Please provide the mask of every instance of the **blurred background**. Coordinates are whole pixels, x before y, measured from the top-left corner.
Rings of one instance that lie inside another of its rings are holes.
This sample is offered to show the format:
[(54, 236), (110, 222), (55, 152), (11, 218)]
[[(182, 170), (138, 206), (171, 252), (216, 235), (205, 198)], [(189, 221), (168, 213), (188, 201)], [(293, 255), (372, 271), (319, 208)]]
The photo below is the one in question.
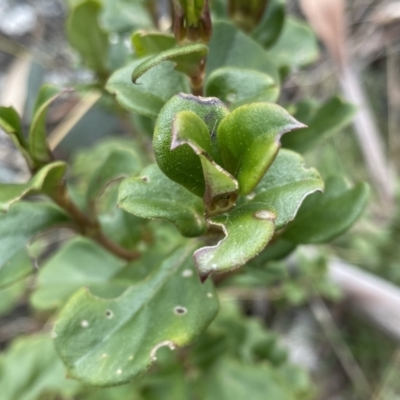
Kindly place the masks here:
[[(372, 185), (372, 197), (364, 216), (351, 231), (323, 248), (300, 248), (303, 261), (292, 280), (287, 282), (278, 294), (272, 291), (222, 291), (222, 301), (229, 302), (231, 297), (240, 298), (247, 313), (260, 316), (274, 330), (280, 334), (293, 362), (298, 363), (309, 371), (317, 388), (317, 398), (323, 400), (350, 400), (354, 399), (389, 400), (400, 399), (400, 212), (398, 204), (398, 176), (400, 164), (400, 1), (394, 0), (301, 0), (287, 0), (289, 14), (308, 21), (317, 36), (319, 53), (306, 62), (300, 59), (298, 66), (286, 79), (280, 101), (284, 105), (303, 99), (314, 99), (323, 101), (336, 93), (357, 105), (359, 110), (353, 123), (319, 145), (306, 156), (308, 165), (315, 165), (324, 178), (336, 172), (344, 173), (353, 183), (364, 179)], [(67, 10), (63, 0), (0, 0), (0, 104), (15, 107), (24, 117), (24, 124), (29, 124), (36, 95), (42, 83), (47, 82), (69, 87), (91, 83), (94, 79), (92, 73), (79, 65), (77, 56), (67, 44), (64, 29)], [(125, 124), (94, 96), (83, 99), (71, 95), (54, 106), (49, 114), (50, 140), (58, 158), (70, 159), (77, 148), (88, 147), (105, 137), (125, 134)], [(37, 332), (43, 328), (43, 321), (33, 317), (26, 297), (15, 289), (0, 291), (0, 348), (4, 349), (11, 340), (21, 334)], [(6, 135), (0, 131), (0, 182), (24, 182), (29, 175), (22, 158)], [(116, 65), (123, 65), (130, 43), (123, 31), (120, 35), (111, 36)], [(127, 24), (145, 16), (127, 12)], [(166, 7), (160, 6), (161, 19)]]

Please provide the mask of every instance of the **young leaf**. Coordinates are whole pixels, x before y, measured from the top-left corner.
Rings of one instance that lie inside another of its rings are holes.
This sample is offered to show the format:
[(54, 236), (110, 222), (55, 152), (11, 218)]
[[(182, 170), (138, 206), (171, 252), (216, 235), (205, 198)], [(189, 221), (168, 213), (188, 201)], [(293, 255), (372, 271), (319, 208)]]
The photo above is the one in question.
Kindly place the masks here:
[(214, 71), (208, 76), (206, 87), (206, 96), (216, 96), (231, 108), (236, 108), (241, 105), (256, 102), (272, 102), (276, 101), (279, 94), (279, 88), (274, 80), (268, 75), (254, 70), (229, 67), (224, 67)]
[(224, 67), (231, 67), (249, 69), (255, 70), (266, 74), (271, 77), (279, 87), (279, 76), (278, 71), (265, 50), (255, 41), (229, 23), (223, 22), (218, 22), (213, 25), (213, 35), (209, 45), (209, 55), (207, 59), (206, 72), (207, 77), (215, 70)]
[(186, 75), (191, 76), (195, 74), (199, 69), (199, 65), (208, 52), (207, 46), (200, 44), (191, 44), (179, 47), (178, 47), (164, 51), (146, 60), (135, 68), (132, 74), (132, 80), (135, 84), (139, 78), (148, 71), (164, 61), (171, 61), (176, 63), (175, 69), (186, 74)]
[(51, 161), (52, 161), (52, 156), (47, 144), (46, 125), (46, 118), (48, 109), (52, 102), (56, 100), (56, 99), (65, 92), (60, 92), (60, 88), (49, 84), (42, 86), (38, 95), (35, 103), (32, 123), (29, 132), (29, 151), (35, 163), (40, 166)]
[(299, 208), (304, 199), (312, 193), (323, 190), (324, 186), (322, 179), (316, 170), (312, 168), (305, 168), (303, 158), (296, 153), (286, 150), (280, 150), (275, 160), (255, 189), (255, 196), (252, 201), (266, 204), (276, 211), (277, 217), (275, 223), (277, 229), (284, 227), (290, 221), (294, 219)]
[(141, 60), (136, 60), (126, 66), (114, 72), (109, 79), (107, 83), (106, 88), (109, 92), (116, 95), (116, 98), (120, 105), (128, 110), (150, 118), (156, 118), (164, 104), (172, 97), (179, 92), (190, 92), (187, 80), (184, 75), (174, 70), (174, 65), (170, 62), (164, 62), (156, 66), (150, 70), (142, 77), (137, 85), (132, 84), (131, 77), (132, 71), (143, 62)]
[(107, 186), (109, 184), (113, 181), (139, 173), (143, 166), (141, 157), (131, 149), (113, 149), (110, 153), (106, 160), (102, 164), (101, 166), (97, 168), (90, 181), (87, 192), (87, 198), (88, 202), (95, 201), (103, 193)]
[(205, 281), (210, 274), (226, 272), (238, 268), (257, 255), (268, 243), (273, 236), (275, 224), (274, 225), (275, 214), (267, 209), (264, 204), (253, 203), (235, 209), (228, 214), (222, 215), (208, 219), (209, 224), (219, 227), (223, 230), (225, 237), (214, 246), (209, 246), (198, 249), (194, 254), (196, 265), (202, 281)]
[(28, 144), (23, 134), (22, 130), (21, 121), (20, 117), (17, 112), (13, 107), (0, 107), (0, 128), (2, 129), (10, 136), (14, 143), (23, 155), (27, 161), (29, 166), (32, 167), (32, 161), (29, 154), (28, 149)]
[(19, 200), (26, 195), (33, 193), (39, 193), (50, 194), (55, 190), (56, 190), (60, 182), (63, 178), (66, 170), (66, 163), (59, 161), (47, 165), (41, 169), (25, 184), (0, 184), (0, 212), (6, 212), (11, 204)]
[(282, 138), (282, 146), (289, 149), (300, 152), (304, 152), (308, 150), (319, 141), (326, 138), (332, 134), (337, 132), (342, 129), (350, 123), (357, 109), (355, 105), (351, 104), (336, 96), (334, 96), (324, 103), (315, 113), (311, 120), (307, 123), (308, 127), (298, 132), (289, 133)]
[(257, 26), (252, 33), (253, 38), (256, 40), (266, 48), (273, 46), (280, 36), (284, 26), (286, 12), (285, 8), (286, 4), (286, 0), (270, 0), (262, 20)]
[(43, 202), (39, 203), (30, 203), (21, 201), (11, 206), (6, 214), (0, 216), (0, 268), (25, 246), (29, 240), (39, 233), (59, 225), (69, 222), (67, 215), (59, 208), (52, 204)]
[(289, 224), (283, 236), (284, 238), (299, 244), (316, 243), (322, 243), (330, 240), (341, 234), (345, 231), (359, 218), (367, 203), (369, 195), (369, 186), (365, 183), (360, 183), (350, 190), (344, 179), (340, 177), (333, 177), (326, 181), (326, 188), (324, 194), (316, 193), (308, 197), (303, 203), (297, 215), (296, 219)]
[(107, 32), (103, 30), (99, 24), (99, 19), (102, 8), (100, 1), (96, 0), (83, 0), (72, 7), (67, 23), (67, 35), (69, 43), (79, 52), (86, 66), (93, 71), (101, 73), (107, 73), (108, 69), (107, 64), (109, 45), (108, 36)]
[(64, 367), (55, 350), (50, 336), (41, 334), (17, 338), (0, 358), (0, 387), (2, 388), (1, 395), (4, 400), (33, 400), (47, 398), (75, 398), (75, 395), (81, 390), (82, 385), (78, 382), (67, 379)]
[(126, 179), (122, 182), (120, 186), (118, 203), (121, 208), (130, 213), (143, 218), (159, 218), (167, 220), (176, 225), (182, 235), (190, 237), (194, 236), (198, 236), (205, 232), (206, 228), (206, 222), (203, 215), (204, 211), (201, 200), (178, 184), (167, 178), (159, 169), (157, 165), (153, 164), (144, 169), (139, 177)]
[(194, 243), (177, 249), (170, 254), (151, 277), (127, 290), (122, 296), (110, 300), (97, 298), (86, 289), (81, 289), (69, 301), (61, 313), (54, 328), (56, 348), (67, 367), (69, 375), (92, 385), (107, 386), (125, 383), (147, 370), (157, 358), (157, 351), (162, 347), (167, 346), (172, 349), (178, 346), (183, 346), (194, 340), (210, 323), (218, 311), (218, 302), (211, 282), (202, 286), (196, 275), (192, 257)]
[(291, 69), (298, 68), (309, 64), (315, 61), (318, 57), (318, 48), (316, 36), (308, 25), (301, 21), (292, 17), (286, 19), (283, 31), (275, 45), (267, 51), (269, 58), (280, 68), (285, 67)]
[(177, 43), (173, 35), (168, 34), (161, 32), (156, 32), (136, 31), (132, 36), (132, 45), (135, 51), (135, 53), (138, 57), (142, 57), (150, 55), (157, 54), (175, 47)]
[[(153, 145), (157, 162), (160, 168), (169, 178), (183, 186), (198, 196), (203, 197), (205, 189), (205, 184), (201, 161), (198, 156), (189, 145), (183, 145), (171, 150), (172, 140), (172, 133), (173, 122), (178, 112), (183, 111), (190, 111), (196, 114), (201, 121), (197, 125), (195, 136), (201, 136), (205, 138), (205, 131), (204, 127), (206, 126), (208, 131), (208, 137), (211, 138), (211, 147), (207, 147), (213, 160), (220, 165), (220, 157), (215, 138), (217, 128), (221, 120), (227, 115), (228, 111), (226, 107), (219, 99), (213, 98), (205, 98), (182, 94), (179, 94), (168, 101), (161, 111), (157, 119), (153, 140)], [(201, 145), (206, 146), (204, 138)]]
[(172, 136), (171, 151), (185, 144), (189, 145), (199, 157), (201, 162), (205, 184), (205, 190), (203, 199), (206, 210), (206, 216), (212, 216), (226, 212), (233, 208), (237, 199), (238, 185), (237, 181), (226, 171), (214, 162), (210, 156), (212, 149), (211, 141), (207, 127), (203, 121), (196, 114), (191, 111), (182, 111), (177, 113), (173, 122), (172, 130), (173, 134)]
[[(50, 310), (62, 306), (65, 302), (75, 291), (81, 287), (86, 286), (96, 290), (106, 285), (111, 286), (109, 281), (124, 267), (120, 260), (113, 256), (94, 242), (86, 238), (78, 237), (70, 241), (60, 250), (41, 268), (38, 276), (37, 287), (32, 296), (31, 301), (34, 307), (40, 310)], [(64, 271), (68, 271), (67, 275)]]
[(256, 186), (275, 158), (280, 147), (280, 137), (285, 133), (303, 127), (303, 125), (297, 121), (278, 105), (266, 103), (256, 103), (248, 105), (241, 106), (225, 117), (219, 125), (217, 133), (217, 139), (223, 161), (224, 167), (239, 181), (239, 194), (248, 195)]

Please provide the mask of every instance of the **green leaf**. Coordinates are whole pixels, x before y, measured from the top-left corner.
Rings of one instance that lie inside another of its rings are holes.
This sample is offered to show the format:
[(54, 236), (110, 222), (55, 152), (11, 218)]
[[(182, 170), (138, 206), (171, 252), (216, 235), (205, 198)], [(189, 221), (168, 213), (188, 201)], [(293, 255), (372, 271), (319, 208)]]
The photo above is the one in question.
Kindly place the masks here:
[(266, 209), (265, 205), (253, 203), (235, 209), (228, 214), (222, 215), (208, 219), (209, 224), (213, 225), (222, 229), (225, 237), (213, 246), (208, 246), (198, 249), (194, 254), (195, 261), (202, 281), (206, 280), (211, 273), (220, 273), (229, 271), (238, 268), (257, 255), (266, 246), (273, 236), (275, 215)]
[(78, 237), (73, 239), (66, 244), (48, 261), (40, 269), (37, 282), (37, 288), (30, 299), (34, 307), (40, 310), (50, 310), (62, 306), (69, 297), (78, 289), (84, 286), (88, 286), (93, 290), (100, 290), (107, 286), (114, 276), (120, 272), (124, 265), (120, 260), (113, 256), (107, 251), (89, 239)]
[(309, 25), (299, 20), (292, 17), (285, 18), (286, 19), (283, 31), (278, 40), (273, 47), (269, 49), (267, 53), (270, 59), (280, 68), (284, 67), (294, 69), (307, 65), (317, 60), (319, 54), (316, 36), (315, 35)]
[(278, 39), (283, 29), (285, 21), (286, 9), (285, 11), (286, 4), (286, 0), (270, 0), (268, 4), (267, 8), (261, 21), (257, 26), (252, 33), (253, 38), (256, 40), (266, 48), (271, 47)]
[(19, 200), (23, 197), (30, 194), (38, 193), (51, 194), (55, 190), (56, 190), (66, 171), (66, 163), (59, 161), (47, 165), (37, 172), (34, 177), (29, 180), (26, 184), (0, 184), (0, 211), (3, 212), (7, 211), (11, 204)]
[(16, 110), (12, 107), (0, 107), (0, 128), (4, 130), (11, 138), (16, 146), (20, 151), (27, 161), (29, 166), (32, 166), (32, 161), (29, 154), (28, 149), (28, 144), (26, 140), (22, 131), (21, 119), (19, 115)]
[(41, 165), (52, 161), (52, 156), (47, 144), (46, 125), (46, 118), (49, 106), (61, 95), (66, 92), (64, 91), (60, 92), (60, 88), (49, 84), (47, 84), (42, 86), (37, 97), (34, 108), (32, 124), (31, 124), (29, 132), (29, 151), (36, 165)]
[(11, 346), (0, 358), (0, 387), (2, 388), (1, 395), (4, 400), (34, 400), (46, 398), (73, 398), (79, 391), (82, 385), (78, 382), (67, 379), (65, 369), (55, 351), (50, 337), (46, 335), (35, 335), (27, 337), (21, 337), (12, 342)]
[(104, 8), (102, 21), (106, 29), (111, 32), (117, 32), (123, 34), (129, 34), (138, 29), (148, 29), (153, 27), (150, 15), (146, 6), (147, 0), (136, 0), (133, 2), (130, 0), (103, 0)]
[(8, 286), (22, 279), (28, 275), (34, 272), (33, 264), (27, 249), (23, 248), (11, 257), (12, 258), (0, 267), (0, 290), (4, 287)]
[(88, 202), (95, 201), (103, 193), (107, 186), (113, 181), (119, 180), (128, 176), (139, 173), (143, 166), (141, 158), (137, 153), (130, 149), (113, 149), (103, 163), (96, 170), (91, 178), (88, 188), (87, 197)]
[(139, 177), (127, 179), (121, 183), (118, 202), (120, 207), (126, 211), (142, 218), (159, 218), (167, 220), (173, 223), (184, 236), (198, 236), (205, 232), (206, 228), (206, 222), (203, 215), (204, 211), (202, 203), (200, 199), (179, 185), (167, 178), (159, 169), (157, 165), (153, 164), (144, 169)]
[(96, 72), (103, 73), (107, 73), (108, 69), (107, 64), (109, 47), (108, 34), (99, 24), (99, 17), (102, 10), (102, 4), (96, 0), (82, 0), (71, 8), (67, 22), (67, 37), (69, 42), (80, 54), (85, 65), (90, 69)]
[(275, 223), (277, 229), (284, 227), (290, 221), (294, 219), (299, 208), (304, 199), (312, 193), (323, 190), (324, 184), (320, 176), (316, 170), (312, 168), (306, 169), (303, 158), (298, 154), (287, 150), (280, 150), (275, 160), (256, 188), (253, 201), (259, 203), (264, 203), (276, 211), (277, 217)]
[(207, 78), (214, 70), (224, 67), (231, 67), (255, 70), (266, 74), (272, 78), (278, 87), (280, 79), (277, 69), (265, 50), (259, 44), (229, 23), (225, 22), (216, 22), (213, 26), (213, 35), (209, 45), (209, 55), (207, 59), (206, 72)]
[[(12, 311), (18, 304), (21, 299), (24, 295), (26, 288), (27, 284), (23, 279), (5, 287), (4, 288), (0, 287), (0, 317)], [(1, 355), (0, 357), (0, 381), (1, 379)]]
[(342, 129), (350, 123), (357, 109), (355, 105), (351, 104), (336, 96), (334, 96), (325, 102), (315, 113), (308, 123), (307, 121), (308, 127), (298, 132), (289, 133), (282, 138), (282, 146), (299, 152), (304, 152), (308, 150), (320, 140), (324, 139)]
[(139, 84), (133, 84), (131, 80), (132, 71), (143, 62), (140, 60), (136, 60), (126, 66), (114, 72), (109, 79), (107, 83), (106, 88), (109, 92), (115, 94), (116, 98), (120, 105), (130, 111), (152, 118), (156, 118), (164, 104), (173, 96), (180, 92), (189, 92), (188, 82), (184, 75), (174, 70), (173, 62), (164, 62), (156, 66), (150, 70), (141, 78)]
[(148, 71), (164, 61), (171, 61), (176, 64), (175, 69), (186, 74), (186, 75), (191, 76), (195, 74), (199, 69), (199, 65), (208, 52), (208, 47), (202, 44), (189, 44), (164, 51), (146, 60), (135, 68), (132, 74), (132, 80), (135, 84), (139, 78)]
[(43, 202), (39, 203), (30, 203), (22, 201), (12, 205), (7, 213), (0, 216), (0, 271), (4, 264), (8, 261), (19, 251), (24, 248), (29, 240), (39, 233), (59, 225), (69, 222), (67, 215), (59, 208), (52, 204)]
[(268, 75), (255, 70), (227, 67), (214, 70), (208, 77), (206, 87), (206, 96), (216, 96), (231, 108), (235, 108), (245, 104), (257, 102), (272, 102), (276, 101), (279, 94), (279, 88), (274, 80)]
[[(208, 128), (208, 135), (211, 139), (211, 144), (210, 155), (217, 164), (221, 165), (219, 153), (215, 137), (216, 130), (221, 120), (227, 115), (228, 111), (224, 104), (219, 99), (213, 98), (205, 98), (187, 95), (181, 93), (168, 101), (161, 111), (157, 119), (153, 140), (153, 146), (157, 162), (161, 170), (170, 178), (198, 196), (203, 197), (205, 189), (205, 183), (201, 161), (198, 156), (189, 145), (183, 145), (171, 150), (172, 140), (172, 130), (173, 122), (177, 114), (182, 111), (190, 111), (196, 114)], [(204, 125), (198, 123), (200, 132), (195, 135), (204, 137)], [(202, 145), (207, 146), (204, 138)]]
[(186, 345), (195, 339), (210, 323), (218, 311), (218, 303), (211, 282), (205, 285), (200, 283), (195, 272), (192, 256), (194, 244), (174, 250), (165, 260), (151, 277), (127, 290), (123, 295), (113, 300), (98, 299), (85, 289), (78, 291), (69, 301), (61, 313), (54, 328), (56, 348), (67, 367), (70, 376), (98, 386), (107, 386), (125, 383), (147, 370), (157, 358), (157, 351), (162, 347), (167, 346), (173, 348)]
[(267, 399), (280, 400), (296, 400), (286, 380), (278, 373), (274, 367), (268, 364), (250, 364), (240, 363), (232, 359), (227, 358), (223, 358), (210, 372), (207, 382), (204, 400), (242, 400), (246, 398), (253, 400), (263, 400)]
[(328, 241), (343, 233), (357, 220), (363, 211), (367, 203), (369, 195), (369, 186), (365, 183), (360, 183), (350, 190), (344, 179), (340, 177), (333, 177), (326, 181), (326, 188), (324, 194), (316, 193), (308, 197), (303, 203), (297, 215), (296, 219), (289, 224), (283, 236), (284, 238), (299, 244), (314, 243), (320, 243)]
[(239, 181), (239, 194), (248, 195), (256, 186), (274, 160), (280, 148), (280, 137), (285, 133), (303, 127), (303, 125), (297, 121), (280, 106), (267, 103), (256, 103), (248, 105), (241, 106), (225, 117), (218, 127), (217, 136), (218, 143), (225, 168)]
[(214, 162), (210, 156), (212, 149), (211, 139), (206, 125), (196, 114), (191, 111), (182, 111), (177, 113), (173, 122), (172, 129), (173, 134), (172, 136), (171, 151), (185, 144), (189, 145), (199, 157), (201, 162), (205, 184), (205, 190), (203, 200), (205, 207), (207, 216), (212, 216), (226, 212), (233, 208), (237, 199), (238, 185), (237, 181), (226, 171)]
[(135, 51), (135, 54), (139, 57), (150, 55), (157, 54), (175, 47), (177, 43), (173, 35), (168, 34), (161, 32), (156, 32), (136, 31), (132, 36), (132, 45)]

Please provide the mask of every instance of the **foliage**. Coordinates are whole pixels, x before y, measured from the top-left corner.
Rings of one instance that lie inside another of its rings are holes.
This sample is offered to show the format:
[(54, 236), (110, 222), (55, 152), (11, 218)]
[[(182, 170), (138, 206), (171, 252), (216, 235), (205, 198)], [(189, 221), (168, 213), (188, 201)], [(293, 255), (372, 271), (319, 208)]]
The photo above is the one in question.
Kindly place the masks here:
[[(71, 0), (66, 30), (69, 42), (79, 55), (82, 65), (93, 71), (96, 79), (89, 87), (101, 89), (103, 100), (125, 121), (133, 122), (134, 138), (103, 143), (80, 153), (70, 164), (56, 160), (47, 143), (46, 116), (49, 107), (65, 92), (47, 84), (39, 92), (28, 136), (21, 129), (21, 117), (11, 108), (0, 108), (0, 127), (11, 137), (26, 160), (33, 177), (25, 184), (0, 184), (0, 270), (0, 313), (10, 309), (26, 285), (21, 279), (34, 272), (27, 245), (39, 236), (67, 227), (74, 235), (41, 259), (40, 271), (34, 276), (35, 288), (29, 295), (31, 305), (42, 315), (56, 318), (52, 335), (58, 356), (46, 334), (16, 340), (0, 359), (0, 385), (5, 400), (76, 396), (83, 399), (243, 399), (246, 395), (253, 399), (311, 400), (314, 393), (306, 373), (289, 362), (275, 335), (258, 320), (244, 317), (238, 305), (219, 307), (219, 286), (259, 284), (266, 288), (283, 278), (282, 293), (289, 304), (300, 304), (313, 294), (311, 282), (317, 281), (321, 292), (335, 298), (323, 278), (325, 269), (299, 261), (304, 280), (283, 280), (286, 266), (276, 262), (293, 252), (298, 245), (330, 241), (351, 227), (364, 210), (368, 197), (368, 186), (363, 182), (350, 187), (344, 178), (337, 175), (324, 182), (316, 169), (308, 167), (300, 153), (344, 127), (354, 114), (354, 107), (335, 97), (324, 104), (277, 104), (283, 79), (290, 71), (313, 62), (317, 56), (316, 38), (305, 23), (286, 16), (283, 0), (259, 2), (258, 7), (245, 7), (245, 1), (231, 1), (229, 12), (216, 0), (210, 13), (232, 19), (213, 23), (212, 32), (209, 6), (206, 0), (195, 1), (173, 0), (175, 36), (151, 30), (153, 2)], [(109, 37), (113, 35), (131, 34), (132, 50), (125, 65), (114, 68)], [(11, 377), (18, 365), (24, 366), (22, 383), (16, 386)], [(119, 388), (97, 390), (90, 386), (123, 385)], [(64, 367), (69, 377), (79, 381), (64, 379)]]

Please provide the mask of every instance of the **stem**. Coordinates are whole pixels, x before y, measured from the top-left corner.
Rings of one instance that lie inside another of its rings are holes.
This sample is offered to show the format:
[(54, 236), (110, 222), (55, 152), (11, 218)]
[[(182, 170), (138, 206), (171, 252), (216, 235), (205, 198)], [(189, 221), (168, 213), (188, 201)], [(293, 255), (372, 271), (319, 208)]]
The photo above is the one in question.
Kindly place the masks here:
[(204, 83), (205, 67), (206, 57), (204, 57), (200, 62), (199, 67), (196, 72), (196, 73), (191, 76), (190, 75), (190, 79), (192, 94), (196, 96), (203, 96), (204, 87), (203, 89)]
[(72, 201), (69, 195), (65, 184), (63, 184), (56, 193), (52, 195), (52, 199), (62, 208), (67, 212), (74, 221), (78, 232), (84, 236), (91, 238), (103, 247), (115, 255), (125, 260), (130, 261), (140, 258), (140, 253), (131, 251), (122, 247), (118, 243), (114, 242), (101, 231), (101, 226), (97, 220), (88, 218)]

